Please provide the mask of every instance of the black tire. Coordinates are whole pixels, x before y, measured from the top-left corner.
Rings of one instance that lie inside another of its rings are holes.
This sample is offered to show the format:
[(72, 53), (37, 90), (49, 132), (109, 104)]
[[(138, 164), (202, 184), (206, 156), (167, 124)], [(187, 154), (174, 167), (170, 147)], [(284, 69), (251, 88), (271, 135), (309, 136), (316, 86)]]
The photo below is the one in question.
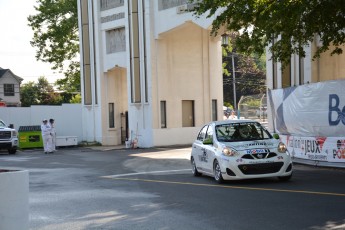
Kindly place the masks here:
[(191, 158), (192, 172), (194, 176), (201, 176), (202, 174), (198, 172), (195, 162), (193, 157)]
[(15, 154), (17, 149), (15, 148), (10, 148), (12, 149), (8, 149), (8, 153), (11, 154)]
[(220, 166), (217, 160), (215, 160), (214, 163), (214, 168), (213, 166), (214, 170), (213, 169), (214, 173), (214, 178), (216, 182), (220, 184), (224, 182), (224, 179), (223, 179), (221, 171)]
[(281, 181), (289, 181), (291, 179), (292, 175), (291, 173), (289, 176), (280, 176), (277, 178)]

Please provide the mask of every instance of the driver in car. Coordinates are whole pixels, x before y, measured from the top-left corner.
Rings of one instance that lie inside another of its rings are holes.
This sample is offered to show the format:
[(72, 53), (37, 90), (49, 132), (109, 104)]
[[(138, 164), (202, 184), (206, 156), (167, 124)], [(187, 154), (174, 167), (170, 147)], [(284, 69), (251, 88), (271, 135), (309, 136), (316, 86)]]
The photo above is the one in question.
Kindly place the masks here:
[(249, 125), (240, 125), (236, 130), (233, 135), (233, 139), (238, 139), (236, 140), (244, 139), (259, 138), (259, 134), (258, 133), (255, 129), (255, 126), (254, 128)]

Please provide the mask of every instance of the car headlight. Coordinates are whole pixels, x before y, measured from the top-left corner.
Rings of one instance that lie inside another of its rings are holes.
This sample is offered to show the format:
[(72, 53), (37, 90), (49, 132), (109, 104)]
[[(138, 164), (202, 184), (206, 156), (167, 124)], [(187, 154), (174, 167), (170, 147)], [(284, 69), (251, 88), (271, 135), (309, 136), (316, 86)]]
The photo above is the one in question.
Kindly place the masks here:
[(12, 137), (17, 137), (17, 131), (12, 131)]
[(223, 155), (228, 156), (234, 156), (238, 154), (239, 153), (235, 150), (227, 147), (224, 147), (222, 151)]
[(285, 144), (281, 142), (278, 144), (278, 152), (282, 153), (286, 153), (287, 148)]

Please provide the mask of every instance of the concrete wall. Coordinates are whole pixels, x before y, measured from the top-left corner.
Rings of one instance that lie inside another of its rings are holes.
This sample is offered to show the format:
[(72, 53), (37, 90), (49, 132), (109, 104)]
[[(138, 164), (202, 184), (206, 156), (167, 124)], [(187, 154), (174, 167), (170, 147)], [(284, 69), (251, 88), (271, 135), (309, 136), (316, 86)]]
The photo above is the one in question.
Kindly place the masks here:
[[(106, 73), (103, 77), (101, 95), (102, 93), (102, 107), (106, 109), (102, 109), (102, 118), (105, 122), (102, 122), (102, 145), (121, 145), (121, 130), (125, 128), (125, 120), (121, 116), (121, 114), (125, 114), (128, 110), (127, 82), (126, 69), (124, 68), (113, 68)], [(114, 103), (114, 113), (115, 127), (110, 129), (109, 123), (109, 103)]]
[[(153, 135), (154, 145), (191, 144), (196, 137), (197, 133), (203, 124), (211, 121), (212, 109), (211, 103), (213, 99), (217, 100), (218, 108), (218, 119), (222, 119), (223, 91), (221, 65), (221, 49), (220, 40), (209, 36), (209, 31), (191, 22), (188, 22), (175, 29), (160, 35), (160, 39), (156, 40), (154, 57), (150, 60), (157, 60), (153, 62), (152, 77), (152, 99), (153, 115), (152, 120), (154, 132)], [(195, 127), (182, 127), (182, 100), (194, 100), (194, 117)], [(166, 101), (167, 115), (167, 128), (160, 129), (160, 101)]]
[(83, 141), (82, 113), (82, 108), (81, 104), (64, 104), (60, 106), (42, 106), (20, 107), (0, 107), (0, 119), (4, 121), (8, 125), (12, 123), (17, 131), (21, 125), (22, 126), (41, 125), (42, 121), (44, 118), (48, 119), (53, 118), (55, 121), (57, 136), (78, 136), (78, 142)]
[(0, 230), (29, 229), (29, 172), (26, 170), (13, 171), (4, 172), (0, 172), (0, 211)]

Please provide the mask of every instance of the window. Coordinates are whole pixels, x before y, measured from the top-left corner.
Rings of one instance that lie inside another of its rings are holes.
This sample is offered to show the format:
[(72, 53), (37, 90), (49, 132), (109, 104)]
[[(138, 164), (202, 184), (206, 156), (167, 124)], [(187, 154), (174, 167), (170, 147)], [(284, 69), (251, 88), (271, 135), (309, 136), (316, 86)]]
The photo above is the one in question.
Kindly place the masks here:
[(283, 68), (282, 73), (282, 88), (292, 87), (291, 86), (291, 63), (288, 64)]
[(192, 100), (183, 100), (182, 103), (182, 127), (194, 127), (194, 101)]
[(298, 84), (300, 85), (304, 84), (304, 58), (300, 56), (299, 59), (299, 73)]
[(82, 74), (81, 78), (82, 77), (84, 82), (84, 86), (83, 99), (85, 105), (91, 105), (92, 103), (92, 88), (91, 79), (90, 48), (90, 43), (89, 22), (89, 8), (88, 1), (86, 0), (82, 0), (81, 2), (80, 0), (81, 8), (81, 12), (82, 28), (81, 26), (82, 34), (82, 38), (83, 62), (83, 66), (81, 66)]
[(4, 84), (4, 96), (13, 96), (15, 95), (14, 88), (14, 84)]
[(166, 101), (161, 101), (160, 104), (161, 121), (161, 128), (167, 128), (166, 113)]
[(115, 115), (114, 110), (114, 103), (109, 103), (109, 128), (115, 128), (115, 118), (114, 113)]
[(121, 28), (119, 28), (106, 31), (106, 53), (108, 54), (126, 51), (126, 43), (125, 28), (123, 27)]
[(205, 126), (201, 129), (201, 130), (198, 135), (197, 140), (202, 141), (204, 140), (208, 127), (208, 125), (207, 125)]
[(124, 4), (124, 0), (101, 0), (100, 7), (101, 5), (101, 11), (102, 11), (114, 8), (123, 6)]
[(209, 126), (209, 129), (208, 127), (205, 139), (208, 139), (213, 140), (213, 130), (211, 126)]
[[(278, 87), (278, 78), (277, 80), (278, 76), (277, 75), (278, 71), (277, 62), (273, 59), (275, 58), (275, 54), (272, 50), (272, 77), (273, 85), (273, 89), (277, 89)], [(272, 44), (272, 46), (274, 46), (276, 41), (276, 39), (273, 39)]]
[(217, 100), (212, 100), (212, 121), (216, 121), (217, 119)]
[(159, 11), (171, 8), (185, 4), (189, 3), (188, 2), (187, 0), (159, 0), (158, 3), (158, 7)]
[(241, 141), (250, 140), (259, 140), (268, 139), (272, 138), (272, 137), (266, 129), (262, 127), (259, 123), (255, 122), (251, 123), (247, 122), (241, 123), (243, 122), (238, 122), (240, 123), (225, 124), (219, 125), (215, 127), (216, 136), (218, 141), (225, 142)]
[(278, 88), (277, 77), (277, 68), (278, 70), (277, 65), (277, 63), (273, 60), (272, 59), (273, 67), (273, 89), (277, 89)]

